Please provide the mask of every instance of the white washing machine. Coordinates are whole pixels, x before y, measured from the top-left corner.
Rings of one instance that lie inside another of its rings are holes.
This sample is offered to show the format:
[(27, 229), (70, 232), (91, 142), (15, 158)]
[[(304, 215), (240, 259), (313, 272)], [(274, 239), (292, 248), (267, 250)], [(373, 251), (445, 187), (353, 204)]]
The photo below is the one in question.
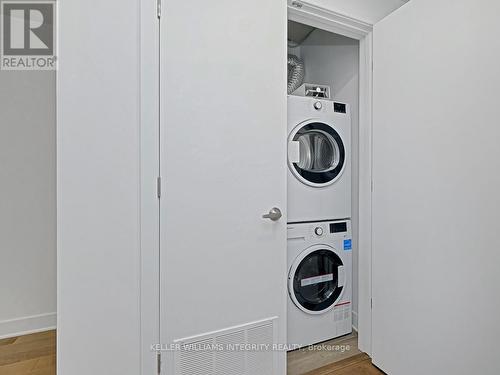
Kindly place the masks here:
[(351, 118), (349, 105), (322, 98), (288, 95), (288, 219), (288, 223), (328, 220), (351, 218)]
[(289, 349), (293, 349), (314, 344), (347, 334), (352, 333), (352, 247), (351, 224), (350, 220), (333, 221), (312, 223), (288, 224), (288, 291), (289, 295), (287, 309), (287, 342)]

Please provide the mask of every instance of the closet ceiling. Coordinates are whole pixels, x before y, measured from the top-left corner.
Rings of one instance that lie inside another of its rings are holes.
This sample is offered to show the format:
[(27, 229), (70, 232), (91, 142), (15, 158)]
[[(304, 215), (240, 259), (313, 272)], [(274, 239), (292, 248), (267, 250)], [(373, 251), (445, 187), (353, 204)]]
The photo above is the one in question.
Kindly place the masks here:
[(288, 41), (296, 45), (299, 45), (316, 29), (313, 27), (289, 20), (288, 23)]
[(304, 0), (304, 2), (319, 6), (343, 14), (370, 24), (374, 24), (406, 3), (409, 0)]

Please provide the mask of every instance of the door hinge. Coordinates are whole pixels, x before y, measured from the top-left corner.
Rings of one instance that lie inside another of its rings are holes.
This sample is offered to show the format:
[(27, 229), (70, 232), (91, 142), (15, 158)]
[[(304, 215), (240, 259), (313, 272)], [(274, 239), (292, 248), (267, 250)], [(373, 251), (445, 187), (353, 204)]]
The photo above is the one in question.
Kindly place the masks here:
[(159, 20), (161, 17), (161, 0), (157, 0), (157, 16)]
[(157, 374), (160, 375), (161, 373), (161, 353), (159, 352), (157, 352)]
[(373, 299), (370, 299), (370, 306), (372, 310), (373, 308)]
[(157, 196), (159, 200), (161, 197), (161, 177), (157, 177)]

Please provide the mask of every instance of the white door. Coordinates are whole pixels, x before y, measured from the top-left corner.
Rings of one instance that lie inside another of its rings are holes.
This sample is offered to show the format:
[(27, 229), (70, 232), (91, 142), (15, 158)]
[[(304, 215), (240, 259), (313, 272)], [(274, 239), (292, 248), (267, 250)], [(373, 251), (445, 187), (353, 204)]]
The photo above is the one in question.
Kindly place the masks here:
[(499, 374), (498, 346), (500, 334), (500, 299), (497, 294), (500, 283), (500, 238), (499, 234), (500, 212), (500, 104), (500, 22), (500, 2), (493, 0), (413, 0), (375, 26), (374, 32), (373, 255), (373, 362), (386, 372), (393, 375), (447, 374)]
[[(163, 370), (165, 374), (222, 373), (221, 367), (228, 374), (285, 374), (285, 353), (270, 351), (256, 355), (231, 349), (225, 344), (268, 344), (286, 342), (286, 181), (287, 177), (286, 144), (286, 5), (284, 0), (268, 1), (223, 0), (212, 2), (193, 0), (189, 1), (163, 1), (161, 24), (161, 170), (162, 181), (161, 214), (161, 303), (160, 320), (162, 345), (176, 345), (177, 350), (163, 352)], [(191, 351), (186, 342), (220, 343), (224, 350), (206, 351)], [(275, 207), (282, 211), (283, 217), (276, 221), (261, 217)]]

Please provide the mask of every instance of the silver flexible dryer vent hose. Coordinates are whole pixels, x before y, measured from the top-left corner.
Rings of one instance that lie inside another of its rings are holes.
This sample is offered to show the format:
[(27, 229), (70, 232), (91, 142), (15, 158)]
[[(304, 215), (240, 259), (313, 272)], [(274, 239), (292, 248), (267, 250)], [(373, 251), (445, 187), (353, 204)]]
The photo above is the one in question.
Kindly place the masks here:
[(292, 93), (301, 86), (304, 80), (305, 72), (304, 62), (296, 56), (288, 53), (288, 78), (287, 93), (290, 94)]

